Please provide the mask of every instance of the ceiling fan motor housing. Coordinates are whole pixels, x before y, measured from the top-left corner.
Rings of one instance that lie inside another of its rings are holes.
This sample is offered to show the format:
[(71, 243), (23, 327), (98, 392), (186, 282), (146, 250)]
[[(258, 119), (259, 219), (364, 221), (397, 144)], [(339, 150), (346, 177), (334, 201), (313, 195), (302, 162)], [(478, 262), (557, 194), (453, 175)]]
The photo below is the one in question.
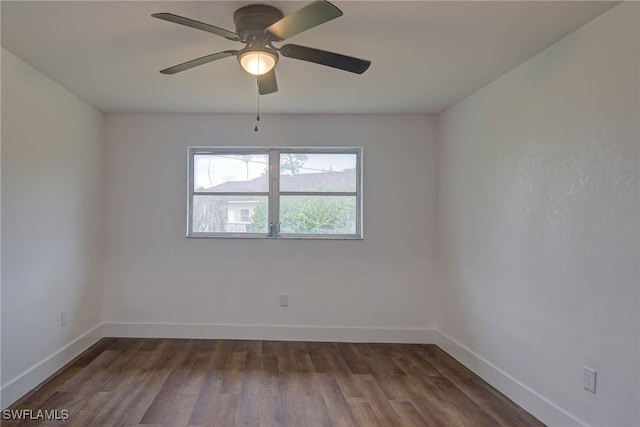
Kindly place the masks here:
[(264, 30), (268, 27), (284, 17), (282, 11), (272, 6), (261, 4), (253, 4), (241, 8), (235, 11), (234, 16), (234, 21), (236, 28), (236, 33), (241, 37), (243, 41), (248, 42), (252, 39), (259, 38), (263, 39), (267, 37)]

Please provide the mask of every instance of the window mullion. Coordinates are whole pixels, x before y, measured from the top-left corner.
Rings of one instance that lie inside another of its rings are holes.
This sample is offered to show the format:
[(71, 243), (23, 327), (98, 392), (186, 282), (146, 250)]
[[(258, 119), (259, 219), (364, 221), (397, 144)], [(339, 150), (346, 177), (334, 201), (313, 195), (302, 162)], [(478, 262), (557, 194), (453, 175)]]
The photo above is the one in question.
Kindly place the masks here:
[(187, 192), (188, 199), (187, 201), (188, 205), (187, 232), (187, 236), (192, 235), (193, 225), (193, 204), (194, 182), (194, 149), (190, 147), (188, 149), (188, 163), (187, 167), (188, 169)]
[(271, 237), (278, 237), (279, 231), (279, 188), (280, 164), (279, 151), (275, 150), (271, 150), (269, 153), (269, 172), (270, 176), (269, 181), (269, 224), (271, 232)]
[(363, 209), (362, 194), (363, 190), (362, 185), (362, 151), (361, 149), (357, 151), (356, 164), (356, 196), (357, 200), (356, 211), (356, 234), (362, 238), (362, 231)]

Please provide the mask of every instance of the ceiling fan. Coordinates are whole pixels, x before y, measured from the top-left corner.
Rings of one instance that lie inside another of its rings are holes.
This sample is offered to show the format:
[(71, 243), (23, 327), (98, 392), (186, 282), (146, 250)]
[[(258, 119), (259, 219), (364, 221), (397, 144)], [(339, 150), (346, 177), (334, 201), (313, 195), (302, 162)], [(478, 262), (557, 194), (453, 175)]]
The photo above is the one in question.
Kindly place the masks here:
[(161, 70), (163, 74), (174, 74), (227, 57), (236, 56), (243, 69), (252, 74), (257, 76), (258, 90), (261, 95), (273, 93), (278, 90), (274, 67), (280, 56), (301, 60), (360, 74), (369, 68), (371, 61), (294, 44), (287, 44), (276, 48), (272, 43), (281, 42), (302, 32), (341, 16), (343, 11), (325, 0), (317, 0), (285, 17), (279, 9), (272, 6), (261, 4), (254, 4), (242, 7), (234, 12), (235, 32), (184, 17), (169, 13), (153, 13), (152, 17), (212, 33), (230, 40), (244, 43), (245, 47), (239, 50), (227, 50), (201, 57)]

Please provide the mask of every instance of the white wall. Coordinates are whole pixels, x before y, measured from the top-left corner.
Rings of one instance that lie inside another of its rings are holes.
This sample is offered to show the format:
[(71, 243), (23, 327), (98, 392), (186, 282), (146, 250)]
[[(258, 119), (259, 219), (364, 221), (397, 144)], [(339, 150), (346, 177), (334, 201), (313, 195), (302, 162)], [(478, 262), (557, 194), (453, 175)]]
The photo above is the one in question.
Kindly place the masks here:
[[(2, 338), (2, 408), (37, 384), (85, 348), (92, 338), (86, 334), (101, 323), (102, 313), (103, 142), (103, 115), (9, 52), (2, 48), (2, 180)], [(68, 324), (64, 328), (60, 324), (61, 310), (68, 310)]]
[[(442, 114), (439, 118), (438, 173), (438, 225), (443, 261), (440, 309), (436, 327), (446, 335), (449, 349), (550, 425), (586, 423), (601, 426), (639, 426), (639, 359), (639, 145), (639, 65), (638, 3), (624, 3), (608, 12)], [(583, 364), (598, 370), (596, 395), (582, 389)], [(524, 395), (512, 387), (514, 381), (530, 387)], [(546, 407), (535, 401), (536, 396), (554, 403)], [(546, 410), (556, 404), (561, 411)]]
[[(435, 281), (435, 164), (436, 118), (429, 116), (324, 116), (291, 115), (263, 116), (259, 133), (253, 132), (254, 115), (149, 115), (107, 115), (106, 256), (105, 322), (124, 323), (128, 326), (106, 328), (111, 334), (124, 335), (138, 334), (329, 339), (423, 340), (430, 321), (430, 302)], [(185, 238), (187, 151), (188, 145), (261, 146), (364, 146), (364, 241), (208, 239)], [(278, 306), (279, 293), (289, 293), (289, 308)], [(377, 329), (398, 328), (389, 334)], [(135, 323), (145, 323), (146, 327), (135, 329)], [(190, 324), (181, 329), (176, 324)]]

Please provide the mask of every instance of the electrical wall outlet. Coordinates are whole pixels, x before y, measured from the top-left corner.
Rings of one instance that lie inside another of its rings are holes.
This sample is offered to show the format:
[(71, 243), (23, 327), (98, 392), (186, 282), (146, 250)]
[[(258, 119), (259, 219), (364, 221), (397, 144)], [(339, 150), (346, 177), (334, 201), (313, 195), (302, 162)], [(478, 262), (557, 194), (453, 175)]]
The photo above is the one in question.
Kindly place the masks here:
[(67, 324), (67, 311), (65, 310), (66, 311), (62, 311), (60, 315), (60, 325), (62, 326), (66, 326)]
[(281, 294), (279, 297), (279, 305), (283, 307), (287, 307), (289, 302), (288, 299), (288, 295), (284, 294)]
[(591, 392), (595, 394), (596, 390), (596, 376), (597, 372), (594, 370), (590, 368), (585, 366), (584, 369), (584, 389)]

